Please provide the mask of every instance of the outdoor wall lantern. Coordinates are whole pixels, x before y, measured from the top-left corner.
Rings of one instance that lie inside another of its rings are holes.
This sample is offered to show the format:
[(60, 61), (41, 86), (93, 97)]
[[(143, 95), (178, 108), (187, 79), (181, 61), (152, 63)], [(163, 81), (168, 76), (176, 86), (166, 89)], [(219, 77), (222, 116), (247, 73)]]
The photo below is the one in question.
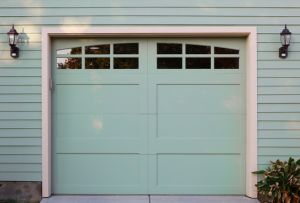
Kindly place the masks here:
[(9, 44), (11, 49), (10, 50), (10, 56), (14, 58), (18, 58), (19, 56), (19, 48), (17, 47), (18, 37), (19, 33), (14, 29), (14, 25), (12, 25), (12, 27), (8, 33), (7, 32)]
[(280, 38), (282, 46), (283, 47), (279, 48), (279, 57), (283, 59), (287, 58), (288, 54), (288, 48), (290, 44), (291, 38), (292, 33), (288, 30), (286, 24), (285, 27), (280, 34)]

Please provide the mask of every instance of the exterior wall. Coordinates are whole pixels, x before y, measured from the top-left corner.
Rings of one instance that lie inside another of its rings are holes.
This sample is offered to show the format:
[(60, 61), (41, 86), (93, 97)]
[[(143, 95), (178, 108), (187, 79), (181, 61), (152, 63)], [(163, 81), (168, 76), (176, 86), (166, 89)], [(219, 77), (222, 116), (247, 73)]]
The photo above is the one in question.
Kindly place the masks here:
[[(79, 26), (85, 28), (106, 25), (160, 25), (164, 26), (173, 25), (216, 26), (257, 26), (258, 37), (258, 155), (259, 168), (264, 168), (269, 161), (278, 158), (285, 159), (291, 156), (300, 157), (300, 59), (298, 55), (300, 51), (300, 2), (293, 0), (280, 1), (276, 0), (230, 0), (224, 1), (212, 0), (208, 1), (192, 0), (167, 0), (163, 1), (117, 0), (106, 1), (80, 0), (67, 1), (55, 0), (1, 0), (0, 5), (0, 180), (19, 181), (41, 181), (41, 28), (45, 26), (63, 26), (67, 29), (71, 26)], [(20, 44), (20, 59), (12, 59), (9, 55), (9, 48), (5, 34), (10, 30), (11, 24), (15, 24), (16, 29), (20, 32), (24, 43)], [(279, 59), (277, 50), (280, 46), (279, 35), (285, 23), (293, 34), (288, 58), (284, 60)]]

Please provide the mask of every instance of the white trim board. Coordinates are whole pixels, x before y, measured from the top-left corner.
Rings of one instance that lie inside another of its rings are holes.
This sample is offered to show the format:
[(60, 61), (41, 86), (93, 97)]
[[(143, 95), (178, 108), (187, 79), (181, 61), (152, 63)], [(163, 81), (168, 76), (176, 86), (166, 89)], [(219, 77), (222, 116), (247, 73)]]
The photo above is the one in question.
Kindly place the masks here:
[(69, 37), (73, 36), (92, 37), (173, 37), (246, 37), (246, 96), (246, 178), (246, 196), (256, 199), (257, 193), (255, 186), (257, 180), (256, 175), (251, 173), (257, 170), (257, 34), (256, 27), (212, 27), (190, 26), (103, 26), (90, 28), (86, 27), (61, 27), (42, 28), (42, 32), (42, 196), (47, 197), (51, 196), (51, 109), (51, 58), (51, 37)]

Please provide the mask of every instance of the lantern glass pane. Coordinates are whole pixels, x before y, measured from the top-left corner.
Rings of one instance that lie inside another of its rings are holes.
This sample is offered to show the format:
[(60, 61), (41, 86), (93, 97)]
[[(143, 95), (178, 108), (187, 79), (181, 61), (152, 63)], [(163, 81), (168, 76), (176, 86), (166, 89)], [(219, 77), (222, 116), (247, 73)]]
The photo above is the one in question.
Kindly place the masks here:
[(281, 43), (282, 45), (286, 45), (286, 39), (285, 35), (281, 35), (280, 37)]
[(286, 35), (286, 45), (289, 45), (291, 40), (291, 35)]
[(9, 44), (12, 45), (15, 43), (15, 36), (12, 34), (11, 34), (7, 37), (9, 37)]

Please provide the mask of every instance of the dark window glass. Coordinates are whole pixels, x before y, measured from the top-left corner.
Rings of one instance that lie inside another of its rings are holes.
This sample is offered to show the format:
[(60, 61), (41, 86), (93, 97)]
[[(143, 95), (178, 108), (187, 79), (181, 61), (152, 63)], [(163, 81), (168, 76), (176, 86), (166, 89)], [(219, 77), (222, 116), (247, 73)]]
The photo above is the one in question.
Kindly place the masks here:
[(186, 69), (210, 69), (211, 67), (211, 58), (186, 58)]
[(85, 61), (85, 68), (88, 69), (109, 69), (110, 67), (110, 58), (86, 58)]
[(239, 50), (226, 48), (219, 47), (215, 47), (214, 50), (215, 54), (239, 54)]
[(110, 54), (110, 45), (108, 44), (104, 44), (106, 45), (98, 45), (86, 46), (85, 49), (85, 54)]
[(57, 50), (57, 55), (68, 55), (77, 54), (81, 54), (82, 52), (82, 51), (81, 47), (77, 47), (75, 48), (71, 48), (67, 49)]
[(57, 68), (60, 69), (81, 69), (81, 58), (57, 58)]
[(219, 57), (214, 59), (215, 65), (215, 69), (239, 69), (239, 58), (235, 57), (236, 58), (231, 57), (233, 58), (225, 58)]
[(182, 69), (182, 58), (157, 58), (157, 68), (160, 69)]
[(196, 45), (186, 44), (186, 54), (211, 54), (211, 48), (210, 46)]
[(114, 58), (114, 69), (138, 69), (139, 63), (138, 58)]
[(170, 43), (157, 43), (157, 54), (182, 54), (182, 44)]
[(114, 44), (114, 54), (138, 54), (139, 52), (139, 50), (138, 43), (121, 43), (119, 44)]

